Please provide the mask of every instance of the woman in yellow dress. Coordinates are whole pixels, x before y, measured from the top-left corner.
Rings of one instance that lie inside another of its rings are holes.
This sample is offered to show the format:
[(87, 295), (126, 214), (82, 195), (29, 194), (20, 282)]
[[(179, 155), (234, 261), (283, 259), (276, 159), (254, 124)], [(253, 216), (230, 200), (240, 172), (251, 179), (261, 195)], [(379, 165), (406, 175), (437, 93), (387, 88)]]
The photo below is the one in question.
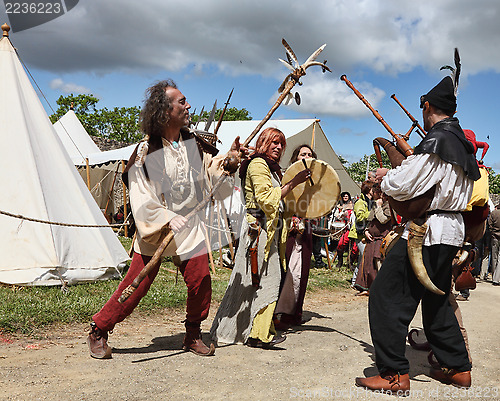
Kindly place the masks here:
[(226, 292), (213, 322), (211, 334), (216, 343), (242, 343), (254, 347), (269, 348), (284, 341), (286, 337), (277, 335), (273, 322), (273, 315), (278, 297), (284, 259), (284, 246), (287, 232), (283, 228), (282, 213), (283, 209), (281, 200), (297, 185), (308, 179), (311, 174), (309, 170), (304, 170), (299, 173), (287, 184), (281, 185), (281, 170), (279, 162), (286, 145), (285, 135), (277, 128), (267, 128), (260, 134), (255, 146), (255, 151), (242, 164), (239, 172), (244, 192), (246, 213), (241, 230), (240, 245), (236, 254), (235, 263)]

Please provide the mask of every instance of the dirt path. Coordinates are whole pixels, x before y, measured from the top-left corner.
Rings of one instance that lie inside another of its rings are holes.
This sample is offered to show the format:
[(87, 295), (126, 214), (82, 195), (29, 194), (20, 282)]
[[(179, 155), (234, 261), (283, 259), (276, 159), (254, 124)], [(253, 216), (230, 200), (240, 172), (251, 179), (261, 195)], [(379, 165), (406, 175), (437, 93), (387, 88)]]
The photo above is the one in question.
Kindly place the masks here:
[[(110, 339), (113, 349), (113, 359), (104, 361), (92, 359), (87, 355), (85, 325), (56, 328), (49, 337), (42, 339), (0, 337), (0, 400), (215, 400), (228, 399), (251, 400), (298, 399), (354, 399), (358, 400), (395, 399), (390, 396), (367, 392), (353, 385), (355, 376), (376, 374), (367, 318), (367, 299), (353, 296), (351, 291), (344, 292), (308, 294), (305, 309), (311, 320), (289, 335), (282, 348), (275, 350), (254, 349), (237, 345), (218, 348), (215, 357), (203, 358), (179, 350), (182, 339), (182, 312), (170, 312), (168, 316), (152, 317), (133, 316), (118, 326)], [(428, 368), (426, 353), (407, 348), (407, 356), (411, 364), (411, 395), (405, 400), (477, 400), (500, 400), (500, 359), (498, 349), (500, 326), (498, 311), (500, 303), (500, 289), (488, 283), (479, 283), (469, 301), (460, 303), (473, 355), (473, 386), (468, 392), (440, 384), (427, 376)], [(212, 308), (211, 318), (202, 326), (207, 333), (216, 308)], [(411, 326), (421, 327), (419, 313)]]

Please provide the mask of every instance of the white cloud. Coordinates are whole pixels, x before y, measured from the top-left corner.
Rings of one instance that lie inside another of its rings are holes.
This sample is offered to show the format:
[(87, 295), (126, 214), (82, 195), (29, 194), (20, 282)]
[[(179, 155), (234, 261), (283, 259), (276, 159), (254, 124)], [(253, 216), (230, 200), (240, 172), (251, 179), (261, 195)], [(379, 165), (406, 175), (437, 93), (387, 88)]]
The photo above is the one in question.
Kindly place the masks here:
[(419, 66), (432, 71), (438, 66), (450, 63), (452, 49), (459, 46), (462, 56), (465, 74), (489, 70), (500, 72), (500, 53), (495, 51), (500, 40), (500, 3), (496, 0), (482, 0), (479, 5), (468, 0), (424, 0), (417, 2), (394, 0), (317, 0), (310, 2), (291, 2), (287, 0), (221, 0), (186, 2), (167, 0), (110, 0), (104, 1), (88, 0), (80, 3), (64, 16), (43, 25), (12, 35), (12, 39), (27, 61), (37, 67), (53, 71), (80, 71), (104, 73), (114, 71), (142, 71), (150, 69), (178, 71), (190, 65), (202, 69), (208, 65), (215, 65), (227, 75), (255, 74), (270, 75), (277, 71), (276, 55), (284, 56), (281, 38), (285, 37), (297, 54), (300, 62), (322, 43), (328, 44), (323, 56), (338, 70), (349, 72), (352, 66), (359, 66), (388, 74), (410, 71)]
[[(299, 92), (301, 103), (298, 107), (294, 101), (288, 107), (296, 111), (303, 113), (309, 113), (317, 117), (324, 116), (333, 116), (343, 118), (361, 118), (369, 115), (370, 111), (344, 82), (334, 78), (334, 75), (318, 73), (309, 73), (301, 80), (305, 83), (302, 87), (297, 85), (292, 89), (292, 93)], [(353, 82), (354, 87), (358, 89), (375, 109), (385, 95), (384, 91), (366, 82)], [(276, 94), (272, 100), (273, 104), (277, 98)]]
[(74, 83), (64, 82), (61, 78), (57, 78), (50, 81), (49, 85), (51, 89), (60, 91), (64, 94), (89, 94), (93, 92), (90, 89), (80, 85)]

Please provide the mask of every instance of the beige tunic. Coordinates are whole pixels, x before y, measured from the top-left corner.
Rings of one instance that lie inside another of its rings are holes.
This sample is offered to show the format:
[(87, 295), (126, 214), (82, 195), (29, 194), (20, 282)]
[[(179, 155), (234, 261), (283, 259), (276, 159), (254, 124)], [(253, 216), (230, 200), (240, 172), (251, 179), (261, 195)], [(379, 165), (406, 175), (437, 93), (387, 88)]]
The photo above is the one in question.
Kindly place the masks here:
[[(197, 144), (186, 144), (181, 137), (175, 149), (169, 141), (163, 139), (163, 148), (148, 155), (145, 162), (149, 179), (141, 162), (137, 162), (129, 169), (129, 191), (131, 207), (137, 229), (137, 239), (134, 245), (134, 251), (141, 254), (152, 256), (168, 231), (167, 226), (171, 219), (179, 214), (184, 216), (198, 204), (200, 196), (197, 192), (196, 183), (202, 192), (201, 197), (205, 194), (223, 172), (222, 165), (224, 156), (213, 157), (209, 154), (203, 152), (203, 160), (194, 160), (188, 161), (188, 146)], [(187, 254), (205, 241), (204, 224), (198, 214), (190, 220), (189, 226), (174, 235), (174, 239), (167, 247), (162, 256), (171, 256)], [(222, 199), (230, 195), (233, 187), (232, 178), (226, 178), (226, 182), (222, 186), (217, 193), (216, 199)]]

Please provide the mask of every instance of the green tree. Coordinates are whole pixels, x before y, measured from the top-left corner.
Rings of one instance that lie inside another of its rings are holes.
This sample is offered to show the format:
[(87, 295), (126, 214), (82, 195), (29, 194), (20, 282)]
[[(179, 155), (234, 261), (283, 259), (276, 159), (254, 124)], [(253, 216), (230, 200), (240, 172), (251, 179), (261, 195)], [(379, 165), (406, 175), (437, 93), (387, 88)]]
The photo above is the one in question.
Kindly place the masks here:
[(89, 135), (100, 136), (124, 142), (133, 142), (137, 141), (142, 137), (139, 126), (139, 119), (140, 107), (116, 107), (111, 110), (97, 107), (99, 99), (92, 95), (80, 94), (76, 96), (72, 94), (67, 96), (60, 96), (56, 102), (59, 107), (55, 113), (50, 116), (50, 120), (54, 123), (72, 108)]
[(100, 100), (92, 95), (82, 94), (75, 96), (72, 94), (67, 96), (60, 96), (56, 102), (59, 107), (54, 114), (49, 117), (52, 123), (54, 123), (63, 116), (73, 107), (73, 109), (86, 131), (91, 135), (99, 135), (96, 125), (96, 117), (97, 109), (96, 104)]
[(493, 194), (500, 194), (500, 174), (496, 174), (490, 167), (489, 170), (489, 177), (488, 175), (489, 183), (489, 192)]
[[(252, 118), (249, 111), (244, 108), (240, 109), (234, 107), (230, 108), (227, 108), (224, 114), (223, 121), (237, 121), (252, 120)], [(200, 125), (198, 128), (200, 128), (203, 122), (208, 120), (211, 111), (204, 111), (201, 116)], [(215, 113), (214, 120), (213, 124), (216, 124), (219, 119), (223, 109), (217, 109)], [(191, 121), (194, 123), (198, 122), (200, 116), (195, 114), (191, 116)]]
[(339, 160), (344, 167), (347, 167), (348, 163), (348, 161), (340, 155), (338, 155)]
[(116, 107), (111, 110), (105, 108), (98, 110), (96, 125), (101, 136), (120, 141), (129, 142), (134, 142), (139, 141), (142, 137), (138, 121), (139, 121), (140, 109), (139, 107)]
[[(366, 177), (367, 167), (367, 162), (368, 164), (368, 171), (373, 171), (380, 167), (375, 154), (374, 152), (371, 156), (365, 155), (363, 157), (359, 162), (355, 162), (349, 165), (346, 169), (347, 171), (354, 181), (359, 182), (359, 183), (364, 181)], [(382, 151), (382, 159), (383, 167), (392, 168), (388, 157), (386, 153)], [(369, 164), (368, 162), (369, 157)]]

